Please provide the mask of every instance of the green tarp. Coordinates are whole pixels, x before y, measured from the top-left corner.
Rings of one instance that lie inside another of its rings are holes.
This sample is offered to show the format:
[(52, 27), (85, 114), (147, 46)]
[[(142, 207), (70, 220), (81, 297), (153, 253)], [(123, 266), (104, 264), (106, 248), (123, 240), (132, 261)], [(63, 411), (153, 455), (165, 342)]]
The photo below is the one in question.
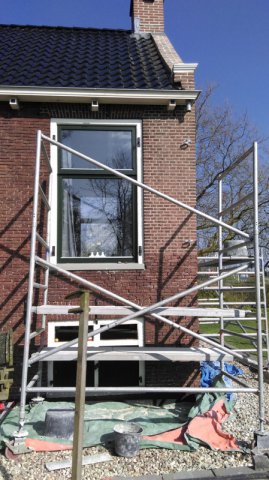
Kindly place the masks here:
[[(194, 407), (193, 404), (181, 402), (165, 402), (162, 407), (157, 407), (136, 402), (102, 402), (86, 404), (85, 409), (84, 436), (84, 447), (102, 444), (107, 445), (113, 441), (113, 428), (118, 422), (125, 421), (131, 421), (139, 424), (143, 429), (143, 435), (147, 436), (154, 435), (177, 428), (187, 423), (190, 419), (207, 411), (214, 405), (216, 401), (223, 397), (211, 394), (204, 394), (197, 397), (197, 403)], [(74, 403), (70, 402), (62, 402), (44, 401), (43, 403), (28, 405), (26, 409), (26, 417), (25, 428), (28, 432), (29, 438), (58, 443), (67, 444), (72, 444), (72, 439), (68, 440), (44, 436), (45, 426), (45, 418), (47, 410), (55, 408), (59, 409), (74, 408)], [(14, 431), (18, 430), (19, 407), (15, 407), (9, 414), (0, 426), (0, 440), (3, 446), (5, 441), (12, 439)], [(161, 447), (185, 450), (192, 450), (198, 448), (199, 444), (195, 439), (188, 439), (186, 445), (171, 444), (147, 440), (142, 440), (141, 444), (141, 448), (153, 447)], [(231, 405), (226, 402), (227, 410), (231, 411)]]

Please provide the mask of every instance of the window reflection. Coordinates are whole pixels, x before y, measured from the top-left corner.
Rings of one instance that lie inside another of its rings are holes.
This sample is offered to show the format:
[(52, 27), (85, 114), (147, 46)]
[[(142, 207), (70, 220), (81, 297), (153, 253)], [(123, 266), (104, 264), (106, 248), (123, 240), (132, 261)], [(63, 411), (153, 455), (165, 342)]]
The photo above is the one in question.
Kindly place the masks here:
[(133, 187), (128, 181), (117, 179), (100, 178), (96, 179), (92, 178), (75, 179), (63, 178), (62, 182), (63, 192), (62, 237), (62, 255), (65, 257), (89, 257), (93, 259), (108, 257), (132, 256), (133, 252)]
[[(133, 169), (132, 152), (132, 130), (99, 130), (73, 129), (63, 128), (61, 131), (61, 142), (66, 145), (110, 167), (118, 169)], [(61, 168), (92, 169), (98, 168), (89, 162), (67, 152), (63, 150), (61, 160)]]

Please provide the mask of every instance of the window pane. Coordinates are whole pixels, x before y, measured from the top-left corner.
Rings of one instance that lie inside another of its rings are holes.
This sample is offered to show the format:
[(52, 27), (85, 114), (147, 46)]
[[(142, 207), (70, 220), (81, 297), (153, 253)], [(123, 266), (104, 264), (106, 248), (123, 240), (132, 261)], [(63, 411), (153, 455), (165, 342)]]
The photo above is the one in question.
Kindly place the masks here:
[[(72, 387), (76, 386), (76, 381), (77, 361), (70, 361), (66, 362), (60, 361), (53, 361), (53, 387)], [(94, 362), (88, 361), (87, 363), (86, 382), (86, 386), (94, 386)]]
[(129, 182), (119, 179), (95, 179), (91, 178), (85, 179), (68, 179), (64, 178), (63, 184), (62, 227), (62, 257), (88, 257), (92, 259), (101, 259), (107, 257), (111, 257), (132, 256), (133, 250), (133, 187)]
[[(132, 150), (132, 130), (109, 130), (61, 129), (61, 142), (66, 145), (106, 165), (116, 169), (133, 169)], [(97, 169), (94, 165), (89, 162), (78, 157), (68, 152), (62, 151), (61, 168)]]
[(117, 361), (100, 361), (99, 364), (99, 386), (105, 387), (107, 386), (112, 387), (110, 386), (116, 387), (121, 386), (125, 387), (130, 386), (139, 386), (139, 362), (133, 361), (127, 361), (123, 362)]
[[(55, 341), (64, 342), (70, 341), (79, 337), (79, 326), (56, 326), (55, 329)], [(88, 330), (89, 334), (93, 331), (93, 327), (89, 325)]]
[(105, 331), (100, 334), (100, 339), (103, 340), (137, 340), (138, 338), (138, 329), (136, 324), (126, 324), (124, 325), (119, 325), (109, 330)]

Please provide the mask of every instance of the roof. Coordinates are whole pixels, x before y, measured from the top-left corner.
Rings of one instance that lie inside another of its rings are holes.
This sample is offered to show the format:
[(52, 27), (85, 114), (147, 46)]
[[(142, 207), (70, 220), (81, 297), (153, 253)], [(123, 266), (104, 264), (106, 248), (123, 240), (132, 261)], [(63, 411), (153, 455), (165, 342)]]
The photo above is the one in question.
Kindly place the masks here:
[(171, 73), (163, 61), (151, 34), (135, 34), (127, 30), (89, 29), (89, 28), (6, 25), (0, 25), (0, 86), (69, 88), (130, 89), (146, 89), (174, 90), (178, 88), (171, 80)]

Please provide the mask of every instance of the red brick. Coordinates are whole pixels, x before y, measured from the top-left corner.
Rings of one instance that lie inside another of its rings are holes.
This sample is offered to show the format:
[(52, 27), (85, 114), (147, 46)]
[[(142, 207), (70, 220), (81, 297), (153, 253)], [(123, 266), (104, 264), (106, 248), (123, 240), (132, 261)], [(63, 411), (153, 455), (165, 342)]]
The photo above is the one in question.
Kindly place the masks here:
[[(49, 136), (51, 118), (141, 119), (143, 123), (143, 168), (144, 182), (190, 205), (195, 207), (195, 142), (194, 111), (186, 115), (183, 107), (177, 107), (174, 112), (168, 112), (165, 106), (137, 106), (127, 105), (119, 106), (101, 105), (98, 112), (91, 112), (86, 104), (58, 104), (54, 103), (34, 104), (21, 103), (20, 111), (13, 112), (3, 102), (0, 106), (0, 187), (2, 208), (0, 212), (2, 281), (0, 285), (2, 310), (0, 324), (2, 331), (13, 327), (17, 353), (21, 356), (23, 340), (24, 303), (27, 295), (32, 209), (32, 203), (36, 138), (36, 131), (40, 129)], [(196, 219), (194, 215), (145, 191), (144, 198), (144, 232), (145, 270), (127, 271), (95, 271), (77, 272), (82, 276), (97, 284), (123, 296), (125, 291), (129, 299), (143, 305), (149, 305), (183, 290), (195, 284), (197, 271), (196, 232)], [(196, 341), (166, 326), (147, 320), (145, 328), (145, 344), (194, 345)], [(52, 275), (49, 296), (49, 303), (65, 303), (65, 295), (77, 286)], [(179, 305), (195, 305), (195, 296), (190, 296), (176, 303)], [(190, 319), (179, 319), (184, 325), (188, 325), (196, 331), (198, 327), (197, 322)], [(181, 150), (180, 146), (187, 136), (193, 141), (188, 150)], [(185, 367), (176, 369), (177, 378), (185, 376)], [(100, 303), (105, 300), (93, 295), (92, 301)], [(193, 240), (191, 247), (187, 247), (185, 242), (189, 239)], [(16, 365), (18, 379), (20, 374), (20, 365)], [(18, 356), (15, 362), (21, 362)]]

